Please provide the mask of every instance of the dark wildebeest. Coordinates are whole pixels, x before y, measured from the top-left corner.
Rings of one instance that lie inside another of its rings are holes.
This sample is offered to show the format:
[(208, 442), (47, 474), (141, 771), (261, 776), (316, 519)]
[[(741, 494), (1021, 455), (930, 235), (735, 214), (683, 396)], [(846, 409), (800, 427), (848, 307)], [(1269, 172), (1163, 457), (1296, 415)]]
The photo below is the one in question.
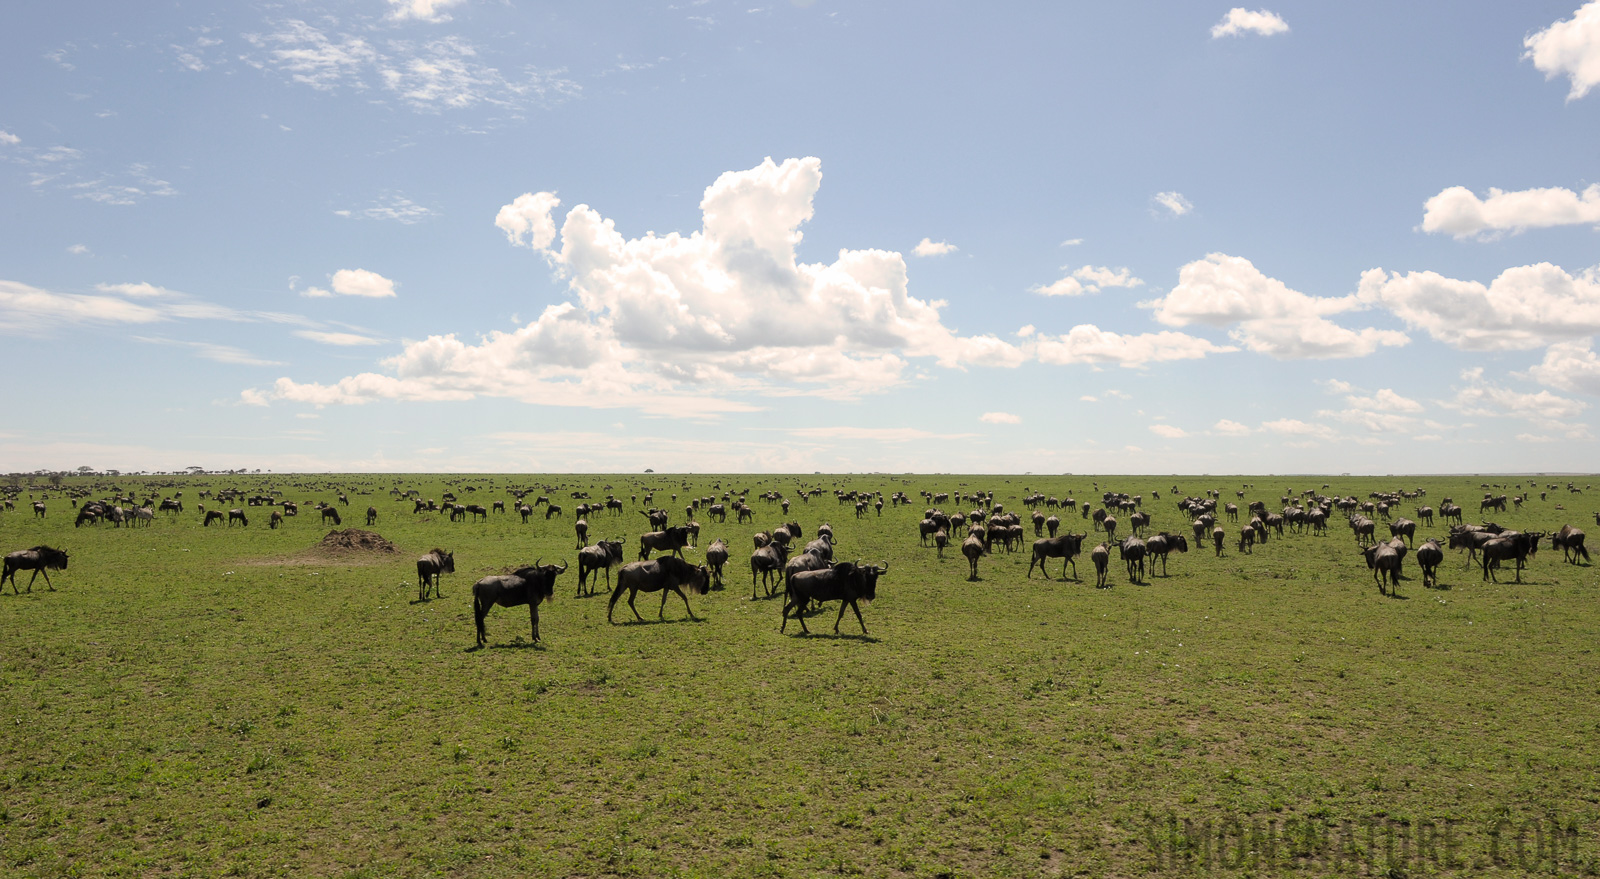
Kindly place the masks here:
[(269, 520), (269, 528), (275, 530), (282, 524), (284, 520), (281, 511), (273, 510), (270, 515)]
[(42, 502), (36, 502), (32, 505), (35, 514), (37, 518), (44, 518), (46, 515), (46, 505)]
[(342, 519), (336, 507), (330, 506), (326, 506), (321, 509), (321, 515), (322, 521), (325, 525), (331, 518), (335, 527), (342, 525)]
[(1257, 533), (1254, 528), (1246, 527), (1241, 530), (1239, 540), (1239, 551), (1249, 554), (1253, 554), (1253, 547)]
[(1109, 548), (1107, 542), (1101, 542), (1091, 551), (1090, 556), (1096, 570), (1097, 578), (1097, 588), (1107, 588), (1107, 575), (1109, 560)]
[(1167, 576), (1167, 562), (1168, 554), (1174, 550), (1185, 554), (1188, 550), (1188, 544), (1186, 538), (1182, 535), (1171, 535), (1164, 531), (1146, 540), (1146, 546), (1147, 552), (1151, 558), (1151, 569), (1153, 574), (1154, 560), (1159, 559), (1162, 563), (1163, 577)]
[(496, 575), (483, 578), (473, 585), (473, 601), (477, 635), (477, 646), (482, 647), (488, 642), (484, 621), (491, 608), (496, 605), (509, 608), (525, 604), (529, 605), (532, 643), (540, 642), (538, 605), (542, 601), (554, 601), (554, 579), (566, 570), (567, 565), (540, 565), (536, 562), (535, 566), (521, 568), (508, 575)]
[[(978, 561), (981, 556), (988, 554), (984, 540), (970, 533), (962, 543), (961, 551), (968, 560), (970, 567), (969, 581), (978, 581)], [(1030, 576), (1032, 567), (1030, 563)]]
[[(580, 518), (575, 521), (574, 526), (576, 538), (578, 542), (576, 548), (581, 549), (587, 546), (587, 538), (588, 524), (586, 519)], [(580, 560), (580, 579), (581, 577), (582, 564)]]
[(792, 610), (804, 633), (809, 635), (802, 610), (811, 602), (822, 603), (837, 600), (842, 602), (834, 630), (836, 635), (846, 608), (854, 611), (864, 635), (868, 634), (858, 606), (858, 600), (874, 601), (877, 579), (887, 572), (887, 562), (880, 566), (862, 565), (858, 562), (838, 562), (827, 569), (797, 573), (787, 584), (780, 633), (785, 630)]
[(943, 553), (949, 542), (949, 535), (942, 529), (934, 533), (933, 538), (935, 545), (937, 558), (943, 559)]
[(545, 516), (547, 520), (553, 516), (560, 516), (564, 514), (561, 506), (553, 504), (548, 504)]
[(1434, 513), (1433, 509), (1428, 506), (1419, 506), (1416, 511), (1417, 516), (1422, 523), (1431, 527), (1433, 523)]
[(238, 508), (228, 510), (227, 524), (230, 528), (235, 520), (239, 521), (242, 527), (248, 526), (248, 520), (243, 510)]
[(419, 581), (419, 601), (428, 599), (430, 583), (435, 597), (443, 598), (440, 589), (440, 574), (445, 573), (455, 573), (453, 552), (447, 552), (441, 549), (435, 548), (418, 559), (416, 564)]
[(26, 550), (21, 550), (9, 553), (3, 558), (3, 568), (0, 568), (0, 589), (8, 578), (12, 581), (14, 595), (19, 593), (15, 575), (17, 570), (33, 570), (27, 591), (31, 593), (32, 583), (43, 572), (48, 587), (51, 591), (55, 591), (48, 575), (48, 569), (65, 570), (68, 565), (68, 554), (64, 551), (55, 549), (46, 545), (38, 545)]
[(1570, 525), (1563, 525), (1561, 529), (1552, 536), (1552, 546), (1563, 550), (1565, 561), (1576, 564), (1580, 555), (1583, 561), (1588, 562), (1590, 557), (1585, 547), (1585, 533)]
[(1142, 539), (1131, 536), (1119, 543), (1119, 557), (1125, 564), (1131, 582), (1141, 583), (1145, 573), (1145, 557), (1147, 553), (1147, 545)]
[(1219, 526), (1212, 531), (1211, 537), (1214, 544), (1215, 553), (1217, 557), (1221, 557), (1224, 551), (1225, 533), (1224, 529)]
[[(623, 564), (624, 550), (624, 542), (620, 539), (609, 541), (599, 541), (593, 545), (584, 547), (579, 550), (579, 583), (577, 595), (594, 595), (594, 585), (598, 583), (598, 573), (604, 570), (608, 590), (612, 586), (610, 569)], [(592, 583), (588, 580), (591, 574), (596, 574)]]
[(1406, 518), (1401, 518), (1389, 523), (1388, 527), (1391, 532), (1391, 537), (1404, 537), (1409, 545), (1414, 545), (1414, 535), (1416, 527), (1416, 523)]
[(1532, 533), (1505, 532), (1482, 544), (1479, 548), (1480, 558), (1484, 574), (1483, 579), (1499, 582), (1493, 572), (1500, 561), (1511, 560), (1515, 561), (1516, 583), (1520, 583), (1520, 572), (1524, 568), (1527, 558), (1537, 552), (1538, 541), (1545, 535), (1536, 532)]
[(184, 509), (181, 501), (172, 499), (163, 499), (160, 503), (158, 510), (164, 512), (182, 513)]
[(1045, 567), (1046, 561), (1050, 558), (1063, 558), (1062, 580), (1066, 580), (1066, 570), (1068, 565), (1072, 566), (1074, 580), (1078, 578), (1075, 565), (1075, 556), (1081, 552), (1081, 542), (1088, 535), (1068, 533), (1057, 537), (1037, 539), (1032, 546), (1032, 556), (1027, 574), (1029, 579), (1036, 564), (1046, 580), (1050, 579)]
[(1133, 534), (1138, 535), (1141, 531), (1149, 526), (1150, 518), (1149, 514), (1141, 511), (1133, 513), (1130, 517), (1130, 527)]
[(203, 527), (208, 527), (213, 521), (226, 521), (226, 516), (222, 511), (216, 510), (205, 511), (203, 523)]
[(524, 503), (517, 506), (517, 510), (522, 520), (523, 524), (527, 524), (532, 514), (532, 509), (533, 508)]
[(505, 514), (506, 510), (505, 503), (503, 500), (497, 500), (492, 502), (492, 511), (502, 514)]
[(713, 575), (717, 589), (722, 587), (723, 568), (729, 557), (727, 545), (723, 539), (719, 538), (707, 547), (705, 554), (706, 563)]
[(652, 551), (669, 551), (678, 558), (683, 558), (682, 551), (688, 544), (688, 528), (684, 526), (674, 526), (661, 531), (651, 532), (641, 535), (639, 560), (648, 560)]
[[(785, 565), (787, 561), (787, 547), (776, 543), (762, 547), (751, 554), (750, 561), (752, 576), (752, 601), (757, 597), (756, 586), (758, 573), (766, 585), (768, 598), (777, 593), (777, 587), (783, 585)], [(778, 583), (772, 582), (775, 576)]]
[(689, 591), (704, 595), (709, 591), (709, 571), (705, 565), (695, 566), (679, 558), (665, 556), (658, 559), (628, 563), (619, 569), (616, 586), (612, 593), (608, 607), (608, 622), (612, 622), (612, 610), (625, 589), (629, 592), (629, 606), (638, 620), (643, 621), (634, 604), (638, 592), (661, 592), (663, 596), (657, 619), (664, 619), (664, 608), (669, 591), (679, 594), (691, 619), (696, 620), (682, 587), (687, 586)]
[(1035, 509), (1030, 517), (1033, 524), (1036, 538), (1043, 536), (1043, 530), (1046, 520), (1045, 514)]
[[(1380, 589), (1380, 594), (1396, 595), (1401, 573), (1401, 555), (1392, 544), (1385, 542), (1366, 547), (1361, 551)], [(1389, 591), (1384, 591), (1387, 582)]]
[(1060, 522), (1058, 516), (1050, 515), (1045, 521), (1046, 529), (1050, 537), (1056, 537)]
[(1114, 535), (1118, 525), (1118, 520), (1113, 516), (1107, 515), (1101, 524), (1105, 532), (1108, 541), (1114, 540)]
[(366, 515), (366, 525), (370, 527), (376, 525), (378, 518), (378, 512), (375, 506), (369, 506)]
[(1424, 588), (1428, 588), (1431, 582), (1433, 588), (1438, 588), (1437, 571), (1443, 560), (1443, 551), (1436, 539), (1429, 539), (1416, 549), (1416, 560), (1421, 569)]

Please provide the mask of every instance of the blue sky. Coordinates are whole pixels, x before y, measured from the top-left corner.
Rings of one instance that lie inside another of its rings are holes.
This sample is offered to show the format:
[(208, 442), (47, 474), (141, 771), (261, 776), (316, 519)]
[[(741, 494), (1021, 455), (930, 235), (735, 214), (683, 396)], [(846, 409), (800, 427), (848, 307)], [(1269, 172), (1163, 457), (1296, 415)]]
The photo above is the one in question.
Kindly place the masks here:
[(514, 0), (220, 3), (214, 4), (24, 3), (0, 39), (0, 335), (10, 416), (0, 431), (0, 469), (415, 471), (1424, 472), (1594, 470), (1600, 387), (1600, 184), (1600, 2), (1431, 4), (955, 3), (721, 2), (539, 4)]

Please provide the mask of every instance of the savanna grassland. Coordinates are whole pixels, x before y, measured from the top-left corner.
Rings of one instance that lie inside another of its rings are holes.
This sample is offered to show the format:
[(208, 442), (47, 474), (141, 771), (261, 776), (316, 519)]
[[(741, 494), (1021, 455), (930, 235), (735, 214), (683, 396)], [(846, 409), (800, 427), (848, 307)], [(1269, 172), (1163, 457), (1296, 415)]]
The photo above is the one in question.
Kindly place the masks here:
[[(1520, 583), (1487, 583), (1447, 551), (1440, 589), (1424, 589), (1411, 556), (1397, 598), (1381, 596), (1339, 514), (1324, 537), (1290, 534), (1243, 555), (1232, 541), (1221, 559), (1205, 546), (1171, 558), (1170, 574), (1131, 584), (1113, 555), (1109, 589), (1096, 590), (1088, 558), (1078, 559), (1078, 580), (1027, 579), (1028, 551), (983, 558), (977, 583), (959, 554), (919, 546), (920, 491), (990, 491), (1010, 510), (1032, 491), (1086, 502), (1107, 489), (1142, 495), (1155, 529), (1189, 533), (1171, 490), (1267, 502), (1306, 489), (1351, 495), (1425, 487), (1430, 506), (1451, 495), (1474, 523), (1483, 484), (1534, 489), (1531, 501), (1492, 520), (1525, 531), (1594, 524), (1600, 488), (1572, 495), (1564, 478), (1468, 477), (645, 476), (219, 476), (67, 480), (101, 498), (116, 488), (160, 498), (182, 488), (187, 511), (144, 528), (76, 527), (63, 490), (50, 490), (45, 519), (33, 517), (25, 488), (14, 512), (0, 513), (0, 551), (47, 543), (70, 551), (70, 567), (0, 600), (0, 876), (679, 876), (1592, 875), (1600, 865), (1600, 620), (1594, 566), (1566, 564), (1546, 541)], [(605, 498), (607, 486), (627, 504), (624, 516), (589, 515), (590, 538), (626, 535), (634, 559), (647, 489), (681, 523), (689, 498), (746, 490), (756, 523), (702, 524), (701, 547), (720, 535), (733, 548), (726, 588), (689, 597), (700, 623), (689, 621), (679, 600), (640, 595), (641, 625), (621, 601), (609, 626), (606, 596), (577, 597), (571, 490)], [(780, 599), (750, 596), (751, 535), (787, 520), (835, 528), (839, 557), (889, 563), (875, 602), (861, 607), (870, 637), (847, 615), (835, 637), (833, 606), (808, 619), (813, 635), (779, 634)], [(542, 643), (531, 646), (526, 609), (496, 609), (487, 619), (490, 647), (474, 650), (471, 582), (539, 559), (574, 561), (540, 615)], [(390, 494), (393, 488), (488, 505), (514, 487), (540, 486), (567, 514), (524, 524), (514, 513), (455, 523)], [(252, 507), (249, 527), (200, 526), (199, 492), (227, 488), (279, 490), (303, 511), (277, 531)], [(329, 554), (315, 548), (329, 530), (308, 507), (347, 491), (346, 528), (377, 506), (376, 531), (402, 552)], [(440, 599), (418, 601), (414, 559), (435, 545), (456, 553)], [(834, 488), (908, 493), (915, 503), (861, 519), (831, 496)], [(794, 501), (788, 517), (755, 496), (770, 489)], [(1086, 521), (1063, 514), (1065, 527), (1099, 540)], [(802, 504), (802, 484), (829, 492)]]

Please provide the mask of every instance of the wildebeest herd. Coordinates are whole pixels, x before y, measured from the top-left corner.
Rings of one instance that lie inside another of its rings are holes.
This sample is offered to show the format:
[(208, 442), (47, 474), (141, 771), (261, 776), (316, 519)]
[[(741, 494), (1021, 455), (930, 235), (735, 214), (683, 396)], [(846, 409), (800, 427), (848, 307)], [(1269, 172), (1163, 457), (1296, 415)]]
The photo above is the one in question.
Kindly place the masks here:
[[(1366, 498), (1330, 496), (1318, 491), (1284, 492), (1273, 507), (1238, 490), (1235, 503), (1216, 488), (1185, 497), (1174, 484), (1168, 499), (1102, 490), (1092, 500), (1060, 499), (1037, 492), (997, 501), (994, 491), (922, 492), (925, 507), (917, 528), (920, 541), (942, 559), (946, 548), (956, 544), (968, 564), (968, 582), (980, 581), (980, 564), (997, 554), (1025, 551), (1026, 525), (1034, 532), (1025, 578), (1080, 582), (1076, 561), (1094, 531), (1099, 539), (1087, 550), (1098, 588), (1110, 588), (1110, 560), (1114, 552), (1131, 584), (1169, 575), (1170, 554), (1208, 545), (1220, 559), (1231, 547), (1250, 555), (1294, 534), (1328, 538), (1328, 523), (1344, 517), (1359, 555), (1382, 595), (1397, 596), (1407, 556), (1414, 554), (1424, 588), (1437, 588), (1446, 549), (1460, 551), (1488, 583), (1508, 570), (1517, 584), (1545, 538), (1572, 564), (1589, 563), (1584, 532), (1568, 523), (1553, 531), (1518, 532), (1490, 522), (1466, 524), (1461, 505), (1445, 497), (1436, 511), (1449, 530), (1418, 542), (1419, 522), (1431, 527), (1436, 514), (1422, 489), (1372, 493)], [(652, 529), (639, 535), (637, 560), (628, 562), (626, 536), (589, 541), (590, 517), (620, 516), (640, 495), (589, 503), (587, 492), (572, 491), (577, 552), (577, 596), (593, 596), (603, 575), (610, 595), (606, 618), (613, 623), (616, 604), (625, 592), (636, 620), (644, 620), (634, 603), (639, 592), (660, 593), (659, 620), (672, 593), (680, 597), (690, 620), (698, 620), (688, 598), (722, 588), (731, 545), (720, 536), (704, 548), (704, 564), (686, 562), (685, 551), (698, 551), (697, 511), (724, 525), (731, 509), (740, 524), (758, 519), (748, 491), (726, 490), (719, 495), (689, 498), (680, 523), (646, 491), (639, 511)], [(889, 564), (836, 559), (833, 528), (825, 522), (808, 537), (798, 522), (788, 521), (754, 533), (749, 561), (753, 600), (781, 596), (779, 632), (793, 620), (809, 635), (805, 617), (837, 601), (836, 634), (847, 610), (854, 612), (864, 637), (868, 631), (858, 603), (872, 601)], [(538, 606), (554, 599), (555, 581), (569, 566), (537, 563), (479, 579), (471, 588), (477, 643), (486, 644), (485, 618), (492, 607), (529, 605), (531, 641), (540, 642)], [(199, 497), (223, 508), (196, 504), (201, 524), (249, 527), (248, 506), (272, 506), (269, 522), (274, 531), (298, 514), (298, 505), (272, 492), (202, 491)], [(75, 526), (149, 524), (156, 514), (184, 515), (181, 491), (172, 497), (135, 501), (131, 494), (78, 502)], [(27, 591), (41, 574), (52, 592), (49, 570), (66, 570), (68, 553), (43, 544), (5, 555), (0, 589), (8, 578), (19, 595), (16, 572), (31, 571)], [(459, 504), (452, 490), (439, 502), (394, 489), (395, 500), (411, 504), (413, 513), (444, 512), (450, 522), (483, 521), (506, 512), (506, 502)], [(835, 490), (831, 493), (859, 521), (878, 521), (886, 503), (894, 509), (914, 503), (904, 492)], [(441, 576), (456, 571), (454, 553), (435, 548), (417, 560), (418, 602), (442, 598)], [(564, 514), (561, 506), (533, 489), (512, 490), (514, 508), (525, 525), (534, 509), (545, 506), (545, 520)], [(752, 497), (780, 508), (787, 520), (793, 503), (808, 504), (828, 491), (802, 484), (792, 498), (775, 489)], [(1510, 497), (1485, 492), (1479, 512), (1521, 510), (1529, 493)], [(338, 524), (349, 497), (340, 490), (337, 503), (315, 502), (320, 522)], [(377, 506), (366, 507), (368, 526), (380, 520)], [(1084, 523), (1079, 533), (1061, 527), (1074, 517)], [(46, 503), (33, 502), (34, 516), (45, 517)], [(1026, 513), (1008, 510), (1007, 499)], [(1377, 539), (1381, 524), (1390, 539)], [(1059, 579), (1048, 567), (1060, 563)], [(951, 505), (969, 512), (944, 512)]]

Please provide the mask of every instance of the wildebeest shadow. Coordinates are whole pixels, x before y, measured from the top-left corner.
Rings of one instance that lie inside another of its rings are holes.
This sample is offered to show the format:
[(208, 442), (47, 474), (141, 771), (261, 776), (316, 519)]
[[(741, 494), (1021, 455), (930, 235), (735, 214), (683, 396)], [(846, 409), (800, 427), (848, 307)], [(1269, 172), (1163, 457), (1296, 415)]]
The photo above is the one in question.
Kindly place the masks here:
[(486, 649), (493, 650), (520, 650), (533, 649), (542, 651), (546, 649), (543, 642), (534, 643), (526, 642), (514, 642), (505, 644), (491, 644), (486, 646), (478, 645), (463, 649), (464, 653), (475, 653)]
[(685, 623), (705, 623), (709, 619), (706, 617), (697, 617), (695, 618), (660, 619), (653, 620), (645, 619), (628, 620), (615, 622), (614, 625), (625, 626), (655, 625)]
[(414, 605), (431, 603), (434, 599), (430, 598), (411, 600), (410, 599), (409, 604), (414, 606)]
[(819, 632), (808, 633), (801, 631), (789, 637), (831, 640), (849, 640), (867, 643), (880, 643), (880, 639), (869, 635), (861, 634), (839, 634)]

